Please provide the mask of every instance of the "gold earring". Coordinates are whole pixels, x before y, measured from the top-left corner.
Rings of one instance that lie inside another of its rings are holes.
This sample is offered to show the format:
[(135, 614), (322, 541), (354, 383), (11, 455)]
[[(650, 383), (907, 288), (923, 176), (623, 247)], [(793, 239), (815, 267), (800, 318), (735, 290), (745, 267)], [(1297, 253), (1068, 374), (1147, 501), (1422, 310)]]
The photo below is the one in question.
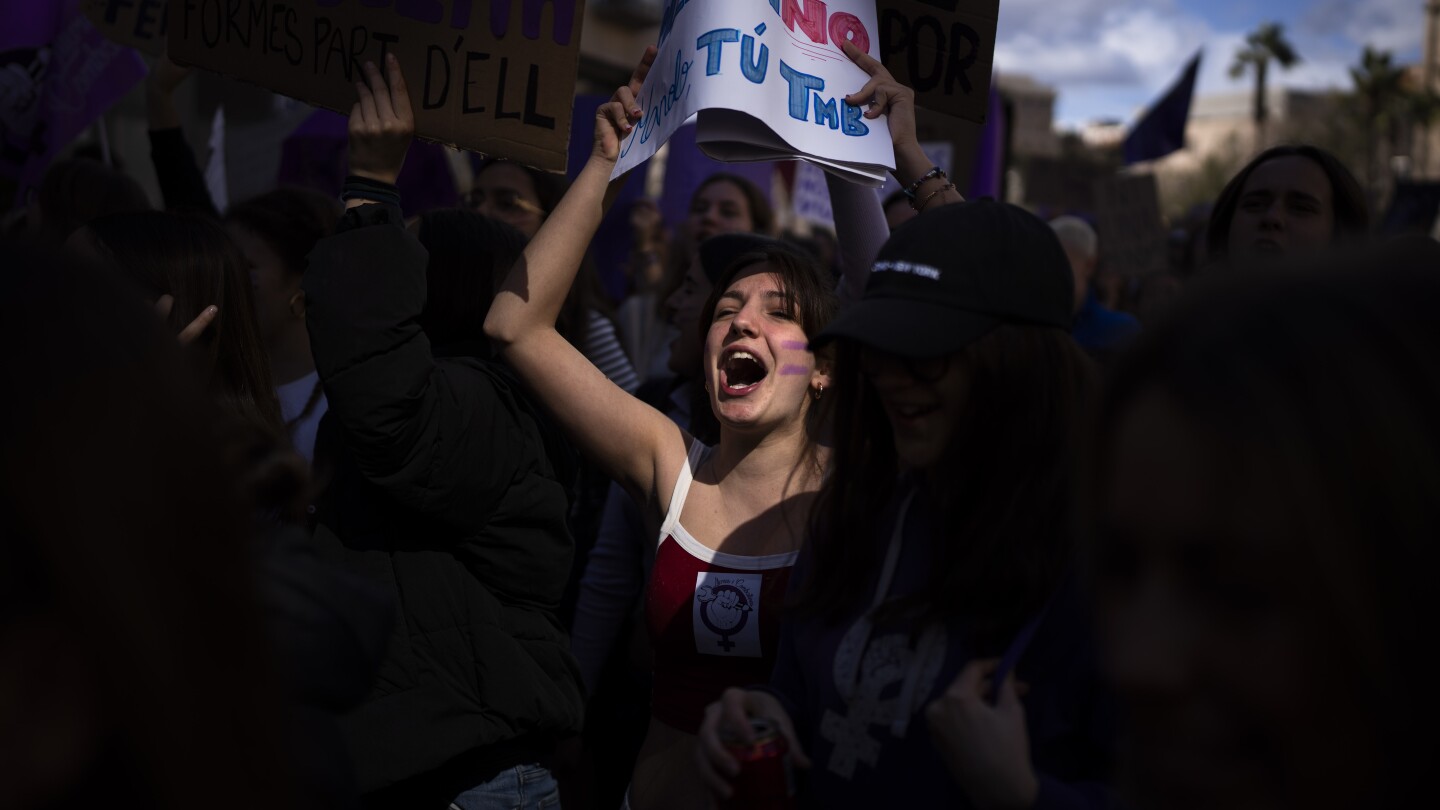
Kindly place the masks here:
[(823, 395), (824, 387), (823, 385), (819, 385), (812, 393), (813, 396), (816, 401), (819, 401)]

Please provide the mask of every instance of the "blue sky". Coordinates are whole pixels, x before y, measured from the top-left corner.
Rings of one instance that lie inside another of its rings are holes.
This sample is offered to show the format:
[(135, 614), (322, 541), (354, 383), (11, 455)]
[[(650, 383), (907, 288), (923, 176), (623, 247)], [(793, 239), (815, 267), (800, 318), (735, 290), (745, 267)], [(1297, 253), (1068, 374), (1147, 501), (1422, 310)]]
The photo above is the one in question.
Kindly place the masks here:
[(1281, 85), (1310, 88), (1349, 86), (1348, 67), (1358, 63), (1365, 44), (1393, 51), (1400, 62), (1418, 61), (1425, 25), (1424, 0), (1270, 0), (1264, 4), (1239, 0), (1001, 0), (995, 62), (997, 71), (1026, 74), (1057, 89), (1056, 123), (1071, 128), (1096, 119), (1116, 119), (1129, 122), (1175, 80), (1187, 59), (1199, 48), (1205, 48), (1196, 94), (1205, 95), (1251, 89), (1251, 79), (1231, 80), (1227, 70), (1246, 33), (1267, 21), (1280, 22), (1303, 60), (1294, 70), (1271, 73)]

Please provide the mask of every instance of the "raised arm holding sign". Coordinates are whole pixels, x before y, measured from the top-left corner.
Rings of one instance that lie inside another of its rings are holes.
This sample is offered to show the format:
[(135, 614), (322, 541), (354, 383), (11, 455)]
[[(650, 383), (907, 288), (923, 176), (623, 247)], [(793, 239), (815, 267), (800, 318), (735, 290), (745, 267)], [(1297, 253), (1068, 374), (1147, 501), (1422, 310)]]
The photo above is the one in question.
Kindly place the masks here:
[(879, 185), (890, 166), (890, 133), (885, 126), (872, 126), (859, 107), (844, 103), (843, 90), (865, 83), (865, 74), (847, 57), (842, 47), (853, 46), (866, 53), (874, 51), (877, 25), (874, 4), (865, 0), (834, 0), (830, 3), (790, 0), (669, 0), (660, 32), (658, 59), (637, 98), (645, 112), (622, 149), (614, 172), (617, 177), (648, 159), (690, 116), (697, 115), (697, 143), (713, 159), (738, 162), (801, 158), (860, 183)]

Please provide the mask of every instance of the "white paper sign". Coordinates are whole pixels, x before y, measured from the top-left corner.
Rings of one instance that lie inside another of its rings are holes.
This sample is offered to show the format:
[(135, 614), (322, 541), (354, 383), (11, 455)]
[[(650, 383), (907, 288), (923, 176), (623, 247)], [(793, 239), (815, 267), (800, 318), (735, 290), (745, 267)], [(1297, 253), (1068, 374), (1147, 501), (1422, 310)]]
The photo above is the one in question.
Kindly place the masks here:
[(792, 206), (796, 218), (832, 228), (835, 227), (828, 185), (823, 171), (812, 164), (802, 162), (796, 165)]
[(854, 181), (878, 186), (893, 163), (893, 150), (885, 117), (865, 119), (861, 108), (844, 104), (843, 97), (861, 89), (869, 77), (844, 54), (839, 45), (847, 40), (874, 57), (878, 52), (878, 24), (873, 0), (667, 0), (658, 43), (659, 53), (638, 100), (644, 116), (623, 143), (615, 172), (616, 177), (650, 158), (685, 120), (697, 113), (697, 141), (705, 153), (718, 160), (745, 161), (797, 158), (809, 160)]

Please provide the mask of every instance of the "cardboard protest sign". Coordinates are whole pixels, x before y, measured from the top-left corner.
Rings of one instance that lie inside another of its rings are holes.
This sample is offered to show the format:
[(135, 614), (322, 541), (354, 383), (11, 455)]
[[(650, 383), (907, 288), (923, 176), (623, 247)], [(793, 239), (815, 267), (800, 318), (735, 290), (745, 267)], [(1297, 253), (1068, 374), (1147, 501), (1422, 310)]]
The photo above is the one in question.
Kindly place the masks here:
[(362, 66), (367, 60), (381, 66), (387, 52), (397, 55), (410, 89), (418, 136), (557, 172), (565, 170), (572, 102), (577, 74), (584, 0), (495, 0), (487, 6), (459, 0), (170, 0), (168, 25), (170, 58), (244, 80), (322, 107), (348, 114), (356, 98), (354, 83), (363, 80)]
[(1168, 242), (1160, 214), (1158, 187), (1154, 176), (1150, 174), (1121, 174), (1096, 182), (1095, 195), (1101, 264), (1109, 270), (1126, 275), (1140, 275), (1165, 271), (1168, 259)]
[(616, 176), (647, 160), (689, 116), (697, 114), (697, 141), (705, 153), (718, 160), (739, 162), (803, 158), (856, 181), (877, 186), (893, 163), (893, 149), (885, 119), (864, 119), (860, 108), (843, 103), (843, 97), (860, 89), (869, 77), (839, 49), (845, 40), (875, 55), (875, 5), (867, 0), (703, 0), (668, 0), (659, 33), (658, 56), (638, 99), (645, 115), (622, 144)]
[(83, 0), (83, 11), (92, 23), (107, 39), (153, 56), (161, 56), (165, 54), (168, 0)]
[(879, 0), (879, 57), (897, 80), (915, 90), (917, 104), (931, 110), (981, 123), (986, 121), (1000, 0)]

